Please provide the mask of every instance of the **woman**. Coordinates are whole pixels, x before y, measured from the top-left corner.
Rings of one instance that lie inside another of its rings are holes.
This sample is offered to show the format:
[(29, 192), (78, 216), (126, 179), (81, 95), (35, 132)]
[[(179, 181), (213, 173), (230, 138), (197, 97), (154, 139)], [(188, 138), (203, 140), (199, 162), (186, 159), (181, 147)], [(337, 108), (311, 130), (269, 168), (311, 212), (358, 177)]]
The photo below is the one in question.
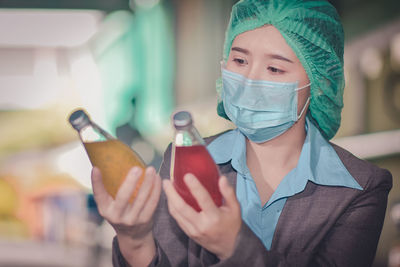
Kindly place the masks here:
[(326, 1), (275, 0), (265, 1), (248, 0), (238, 2), (233, 8), (225, 42), (221, 81), (218, 90), (220, 97), (218, 111), (220, 115), (232, 121), (238, 128), (207, 139), (208, 148), (219, 167), (222, 175), (218, 186), (224, 198), (224, 206), (216, 207), (207, 192), (192, 175), (185, 175), (185, 181), (203, 210), (199, 214), (185, 203), (177, 193), (169, 180), (170, 146), (166, 151), (160, 173), (163, 180), (163, 193), (161, 194), (161, 180), (152, 167), (146, 170), (146, 178), (134, 203), (130, 204), (128, 200), (141, 171), (133, 168), (114, 200), (105, 193), (98, 168), (94, 168), (92, 178), (95, 196), (100, 212), (113, 226), (117, 234), (113, 244), (113, 262), (115, 266), (293, 266), (368, 266), (372, 264), (384, 219), (388, 195), (392, 184), (390, 173), (357, 158), (341, 148), (329, 143), (339, 127), (344, 84), (343, 67), (343, 31), (335, 9)]

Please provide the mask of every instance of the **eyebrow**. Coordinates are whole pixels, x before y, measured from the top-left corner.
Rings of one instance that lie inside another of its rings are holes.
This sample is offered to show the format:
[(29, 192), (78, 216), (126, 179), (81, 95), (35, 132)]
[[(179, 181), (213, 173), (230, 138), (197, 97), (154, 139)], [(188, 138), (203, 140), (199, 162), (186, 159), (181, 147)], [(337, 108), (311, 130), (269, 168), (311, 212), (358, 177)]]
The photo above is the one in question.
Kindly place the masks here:
[(248, 55), (249, 53), (250, 52), (246, 49), (238, 47), (232, 47), (231, 50), (234, 51), (240, 52), (245, 54)]
[[(266, 54), (266, 56), (271, 58), (274, 59), (280, 60), (292, 63), (294, 63), (293, 61), (283, 56), (276, 54)], [(243, 48), (237, 47), (232, 47), (231, 50), (234, 51), (240, 52), (245, 54), (246, 55), (250, 54), (249, 50)]]
[(292, 63), (294, 63), (293, 61), (287, 58), (277, 54), (267, 54), (269, 55), (265, 55), (273, 59), (281, 60), (284, 61)]

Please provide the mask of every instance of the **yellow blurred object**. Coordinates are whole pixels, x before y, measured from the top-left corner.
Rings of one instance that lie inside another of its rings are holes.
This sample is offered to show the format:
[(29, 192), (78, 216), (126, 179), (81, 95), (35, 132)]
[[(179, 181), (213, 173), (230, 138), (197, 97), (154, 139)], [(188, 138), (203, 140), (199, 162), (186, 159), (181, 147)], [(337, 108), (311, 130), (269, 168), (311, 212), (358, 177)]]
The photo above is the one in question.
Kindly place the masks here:
[(5, 177), (0, 177), (0, 239), (17, 239), (26, 238), (29, 236), (29, 232), (27, 224), (18, 218), (17, 216), (20, 205), (20, 195), (19, 191), (18, 184), (15, 180), (7, 176), (3, 176)]
[(0, 216), (8, 216), (6, 215), (12, 216), (16, 214), (18, 206), (18, 195), (16, 189), (4, 178), (0, 178)]
[(0, 126), (0, 156), (6, 156), (27, 150), (48, 148), (64, 144), (67, 142), (73, 141), (75, 136), (74, 133), (64, 122), (65, 111), (63, 105), (58, 105), (50, 108), (35, 110), (1, 111), (0, 112), (0, 121), (2, 122)]
[(84, 188), (75, 180), (71, 176), (67, 174), (61, 173), (54, 173), (50, 171), (46, 170), (42, 170), (35, 181), (31, 184), (29, 188), (27, 188), (26, 193), (29, 198), (39, 198), (50, 195), (54, 195), (72, 191), (84, 191)]
[(27, 225), (22, 221), (13, 216), (7, 216), (9, 217), (4, 217), (0, 219), (0, 235), (1, 239), (25, 239), (29, 237), (29, 230)]

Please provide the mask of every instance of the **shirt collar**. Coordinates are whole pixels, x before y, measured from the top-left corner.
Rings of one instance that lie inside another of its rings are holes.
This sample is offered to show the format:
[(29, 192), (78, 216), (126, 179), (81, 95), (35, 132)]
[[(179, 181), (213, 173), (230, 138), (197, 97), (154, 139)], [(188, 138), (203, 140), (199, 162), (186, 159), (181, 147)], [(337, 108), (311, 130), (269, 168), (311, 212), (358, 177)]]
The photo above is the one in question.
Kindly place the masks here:
[(246, 162), (246, 149), (245, 136), (237, 129), (233, 129), (233, 130), (226, 132), (215, 139), (206, 147), (217, 164), (222, 164), (231, 161), (232, 166), (235, 170), (243, 175), (247, 175), (249, 173)]
[[(280, 186), (278, 188), (282, 186), (290, 191), (290, 195), (301, 192), (305, 187), (308, 180), (320, 185), (331, 186), (340, 186), (362, 190), (362, 188), (346, 169), (333, 147), (329, 143), (322, 135), (315, 125), (307, 118), (306, 123), (307, 134), (298, 163), (297, 167), (288, 174), (301, 174), (301, 178), (297, 177), (294, 185), (290, 179), (283, 179)], [(216, 164), (222, 164), (231, 161), (232, 167), (244, 177), (249, 173), (246, 162), (246, 150), (245, 137), (238, 129), (234, 129), (223, 134), (212, 141), (207, 147)], [(297, 181), (299, 179), (304, 181)]]
[(322, 135), (316, 126), (307, 118), (307, 124), (309, 129), (307, 134), (309, 137), (308, 142), (304, 144), (310, 148), (306, 149), (310, 164), (309, 165), (312, 175), (312, 181), (318, 184), (330, 186), (342, 186), (362, 190), (363, 189), (343, 164), (343, 163), (332, 146)]

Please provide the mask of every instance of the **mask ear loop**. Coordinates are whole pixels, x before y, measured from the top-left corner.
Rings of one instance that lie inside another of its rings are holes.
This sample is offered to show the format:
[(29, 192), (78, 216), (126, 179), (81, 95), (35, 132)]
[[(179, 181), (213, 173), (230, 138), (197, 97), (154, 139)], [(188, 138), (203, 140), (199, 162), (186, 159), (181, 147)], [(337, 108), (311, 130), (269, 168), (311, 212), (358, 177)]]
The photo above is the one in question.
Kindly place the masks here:
[(310, 83), (305, 85), (302, 87), (295, 89), (295, 91), (298, 91), (306, 88), (310, 86), (311, 85), (311, 81)]
[[(304, 112), (309, 102), (311, 97), (308, 97), (306, 102), (297, 118), (298, 121), (302, 116), (302, 115)], [(312, 84), (310, 83), (308, 84), (307, 84), (302, 87), (296, 89), (296, 91), (298, 91), (306, 88), (310, 86)]]
[(311, 97), (308, 97), (306, 102), (297, 118), (298, 121), (302, 116), (302, 115), (304, 112), (309, 102)]

